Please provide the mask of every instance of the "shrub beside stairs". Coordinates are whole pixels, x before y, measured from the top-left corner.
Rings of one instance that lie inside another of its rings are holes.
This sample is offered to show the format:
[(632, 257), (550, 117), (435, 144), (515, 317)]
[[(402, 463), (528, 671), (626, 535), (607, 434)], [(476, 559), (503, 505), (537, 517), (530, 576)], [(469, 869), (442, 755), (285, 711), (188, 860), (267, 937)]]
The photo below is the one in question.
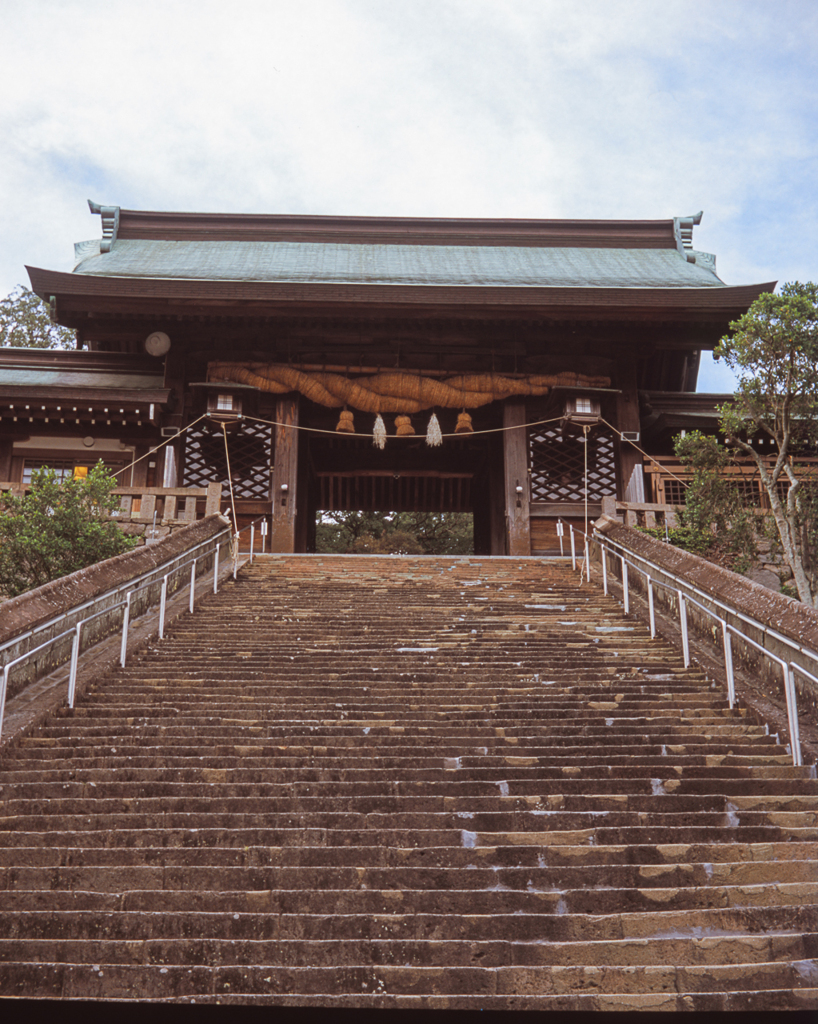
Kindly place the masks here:
[(765, 726), (727, 707), (724, 695), (669, 647), (560, 563), (480, 558), (274, 557), (258, 560), (119, 671), (92, 687), (71, 715), (66, 710), (4, 751), (0, 767), (0, 991), (3, 996), (336, 1006), (645, 1010), (808, 1009), (818, 1006), (818, 785), (810, 768), (798, 768)]

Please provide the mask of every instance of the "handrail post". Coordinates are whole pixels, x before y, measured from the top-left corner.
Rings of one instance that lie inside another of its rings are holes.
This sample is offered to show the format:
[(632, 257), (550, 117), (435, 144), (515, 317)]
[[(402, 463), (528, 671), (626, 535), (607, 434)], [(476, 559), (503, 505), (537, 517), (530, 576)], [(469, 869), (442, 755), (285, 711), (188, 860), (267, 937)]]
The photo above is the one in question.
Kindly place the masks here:
[(168, 575), (164, 575), (162, 584), (160, 605), (159, 626), (159, 638), (160, 640), (164, 638), (164, 630), (166, 606), (168, 582)]
[(213, 590), (214, 595), (218, 593), (218, 576), (219, 554), (219, 549), (220, 545), (218, 542), (215, 547), (214, 560)]
[(234, 536), (233, 559), (233, 564), (232, 575), (234, 580), (236, 579), (237, 575), (239, 552), (240, 533), (237, 531)]
[(802, 760), (800, 740), (800, 733), (797, 704), (797, 695), (792, 666), (784, 663), (785, 692), (787, 700), (787, 707), (791, 749), (794, 767), (802, 764)]
[(684, 663), (685, 668), (690, 667), (690, 660), (688, 631), (686, 601), (684, 595), (681, 590), (677, 590), (679, 601), (679, 608), (681, 633)]
[(128, 633), (130, 616), (132, 591), (127, 593), (126, 598), (123, 619), (122, 635), (120, 655), (120, 666), (125, 668), (127, 653)]
[(2, 735), (2, 731), (6, 699), (8, 680), (10, 669), (10, 664), (3, 667), (2, 688), (0, 691), (0, 738)]
[(191, 569), (190, 587), (189, 608), (190, 613), (193, 613), (194, 609), (195, 586), (196, 578), (196, 560), (194, 557)]
[(252, 565), (254, 554), (254, 544), (255, 526), (255, 522), (252, 522), (250, 530), (250, 553), (249, 560)]
[(623, 605), (625, 614), (629, 614), (629, 599), (628, 576), (628, 568), (624, 556), (620, 556), (622, 564)]
[(571, 547), (572, 569), (574, 571), (576, 571), (576, 557), (575, 542), (574, 531), (573, 526), (569, 526)]
[(735, 687), (734, 670), (732, 652), (732, 642), (729, 627), (725, 621), (721, 620), (722, 624), (725, 664), (725, 670), (727, 679), (729, 708), (733, 710), (735, 699)]
[(650, 634), (652, 639), (656, 637), (654, 603), (653, 582), (650, 575), (646, 574), (648, 598), (650, 626)]
[(68, 704), (70, 708), (74, 708), (80, 642), (81, 632), (83, 622), (79, 622), (76, 626), (75, 633), (72, 644), (72, 649), (69, 678), (68, 699)]
[(607, 563), (606, 548), (604, 543), (600, 543), (602, 565), (603, 585), (603, 592), (606, 597), (608, 594)]
[(590, 582), (590, 569), (589, 546), (587, 534), (586, 533), (584, 545), (585, 559), (586, 581)]

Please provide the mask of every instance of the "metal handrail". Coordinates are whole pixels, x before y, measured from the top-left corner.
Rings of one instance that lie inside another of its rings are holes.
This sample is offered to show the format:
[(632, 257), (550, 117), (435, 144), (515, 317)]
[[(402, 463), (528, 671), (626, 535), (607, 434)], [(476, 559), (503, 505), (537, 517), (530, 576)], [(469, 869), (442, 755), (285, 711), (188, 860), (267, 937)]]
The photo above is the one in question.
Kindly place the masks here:
[[(89, 607), (111, 595), (127, 590), (134, 583), (145, 579), (150, 576), (156, 576), (161, 573), (164, 568), (188, 554), (213, 542), (215, 538), (211, 537), (179, 555), (175, 556), (164, 563), (145, 572), (131, 580), (119, 585), (104, 593), (72, 607), (69, 612), (63, 613), (29, 630), (19, 634), (0, 646), (0, 654), (8, 648), (55, 625), (68, 614), (75, 613)], [(214, 536), (221, 537), (228, 531), (225, 530)]]
[[(252, 563), (254, 555), (255, 527), (257, 522), (266, 523), (267, 515), (262, 515), (251, 521), (251, 523), (231, 535), (231, 542), (233, 550), (233, 579), (236, 579), (238, 564), (239, 542), (239, 538), (242, 533), (249, 529), (250, 533), (249, 561)], [(261, 533), (263, 540), (263, 554), (266, 544), (266, 530), (262, 527)]]
[[(160, 582), (157, 574), (167, 567), (173, 565), (161, 578), (160, 605), (158, 628), (159, 639), (163, 640), (169, 578), (187, 566), (191, 565), (189, 611), (194, 612), (196, 564), (201, 558), (208, 556), (210, 552), (205, 552), (178, 564), (180, 557), (211, 545), (214, 553), (213, 580), (213, 593), (218, 593), (219, 550), (227, 529), (219, 533), (160, 566), (87, 602), (72, 609), (35, 630), (20, 635), (5, 645), (3, 649), (19, 641), (83, 608), (124, 590), (127, 590), (124, 600), (116, 602), (82, 619), (73, 626), (6, 663), (3, 667), (0, 685), (0, 738), (2, 732), (9, 675), (12, 668), (68, 636), (73, 634), (68, 687), (68, 707), (74, 707), (81, 638), (83, 627), (97, 617), (124, 607), (120, 651), (120, 664), (123, 668), (126, 663), (131, 601), (134, 594)], [(146, 576), (156, 577), (133, 586), (134, 581), (145, 580)]]
[[(729, 707), (733, 709), (735, 702), (735, 680), (732, 652), (732, 636), (736, 636), (765, 655), (781, 667), (787, 708), (791, 755), (795, 766), (803, 765), (795, 679), (795, 671), (818, 683), (818, 679), (801, 666), (774, 654), (692, 596), (683, 592), (683, 587), (715, 605), (721, 610), (756, 628), (765, 634), (782, 642), (818, 664), (818, 654), (713, 597), (704, 593), (697, 587), (671, 571), (658, 565), (642, 555), (625, 556), (625, 547), (595, 531), (594, 538), (600, 546), (602, 562), (603, 592), (608, 596), (607, 550), (622, 563), (623, 610), (629, 614), (628, 567), (642, 574), (646, 580), (651, 639), (656, 637), (656, 630), (653, 588), (655, 584), (677, 594), (679, 603), (680, 628), (684, 664), (686, 668), (691, 665), (686, 604), (691, 603), (721, 625)], [(671, 579), (673, 584), (654, 578), (648, 571), (635, 563), (631, 558), (636, 558), (655, 571)], [(572, 566), (576, 570), (574, 527), (568, 523), (571, 532)], [(589, 566), (588, 549), (589, 537), (582, 531), (576, 531), (583, 536), (585, 544), (585, 567)]]

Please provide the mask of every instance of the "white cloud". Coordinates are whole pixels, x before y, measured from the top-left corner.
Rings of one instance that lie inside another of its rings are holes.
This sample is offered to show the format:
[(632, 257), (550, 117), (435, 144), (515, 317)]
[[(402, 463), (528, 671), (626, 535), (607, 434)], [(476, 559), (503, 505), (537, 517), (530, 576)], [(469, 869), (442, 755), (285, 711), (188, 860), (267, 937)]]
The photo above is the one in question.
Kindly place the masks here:
[(818, 226), (814, 40), (818, 35), (818, 7), (808, 2), (603, 0), (403, 0), (398, 5), (375, 0), (238, 0), (232, 5), (203, 0), (195, 5), (174, 0), (32, 0), (6, 13), (0, 52), (0, 182), (5, 220), (0, 247), (0, 294), (24, 279), (23, 263), (67, 269), (73, 242), (99, 233), (83, 204), (86, 197), (133, 208), (391, 215), (551, 217), (666, 217), (706, 210), (695, 244), (718, 253), (720, 274), (731, 284), (816, 277), (814, 240)]

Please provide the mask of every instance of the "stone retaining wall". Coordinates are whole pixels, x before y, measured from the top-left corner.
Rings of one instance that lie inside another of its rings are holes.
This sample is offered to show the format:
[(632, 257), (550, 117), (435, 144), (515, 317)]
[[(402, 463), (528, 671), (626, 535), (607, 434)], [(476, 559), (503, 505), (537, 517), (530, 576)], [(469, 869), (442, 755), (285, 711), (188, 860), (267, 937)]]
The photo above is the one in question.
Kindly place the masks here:
[[(606, 515), (594, 524), (596, 529), (626, 550), (638, 565), (640, 558), (648, 559), (661, 569), (682, 577), (705, 594), (764, 624), (770, 629), (792, 640), (818, 658), (818, 611), (711, 562), (624, 525)], [(751, 673), (759, 689), (777, 702), (785, 701), (782, 670), (779, 665), (734, 635), (732, 641), (734, 663)], [(726, 621), (775, 655), (801, 666), (818, 676), (816, 661), (765, 632), (742, 621), (739, 616), (727, 614)], [(688, 601), (687, 606), (688, 628), (713, 651), (714, 657), (723, 659), (723, 643), (721, 626)], [(818, 718), (818, 686), (796, 674), (799, 712), (813, 722)], [(678, 618), (678, 595), (658, 584), (654, 589), (655, 606)], [(628, 579), (630, 589), (645, 596), (647, 589), (642, 573), (630, 571)], [(608, 558), (608, 573), (621, 581), (620, 560)], [(673, 582), (660, 572), (650, 571), (655, 582)], [(601, 561), (599, 545), (593, 544), (592, 559)], [(714, 604), (697, 597), (706, 606), (721, 614)]]
[[(117, 606), (124, 596), (127, 582), (143, 576), (154, 585), (143, 588), (132, 601), (131, 617), (136, 618), (158, 603), (163, 573), (160, 567), (229, 528), (229, 522), (218, 513), (195, 523), (186, 525), (154, 543), (140, 547), (85, 568), (0, 604), (0, 646), (18, 637), (18, 641), (1, 652), (0, 664), (5, 664), (48, 640), (73, 627), (87, 615), (110, 608), (110, 614), (101, 615), (83, 629), (81, 649), (85, 650), (122, 626), (123, 609)], [(70, 635), (12, 670), (7, 695), (8, 700), (31, 683), (67, 661), (70, 656), (72, 641)], [(190, 571), (188, 567), (168, 579), (169, 594), (188, 582)], [(202, 558), (196, 567), (199, 576), (213, 565), (211, 555)], [(98, 601), (104, 594), (121, 587), (125, 588)]]

